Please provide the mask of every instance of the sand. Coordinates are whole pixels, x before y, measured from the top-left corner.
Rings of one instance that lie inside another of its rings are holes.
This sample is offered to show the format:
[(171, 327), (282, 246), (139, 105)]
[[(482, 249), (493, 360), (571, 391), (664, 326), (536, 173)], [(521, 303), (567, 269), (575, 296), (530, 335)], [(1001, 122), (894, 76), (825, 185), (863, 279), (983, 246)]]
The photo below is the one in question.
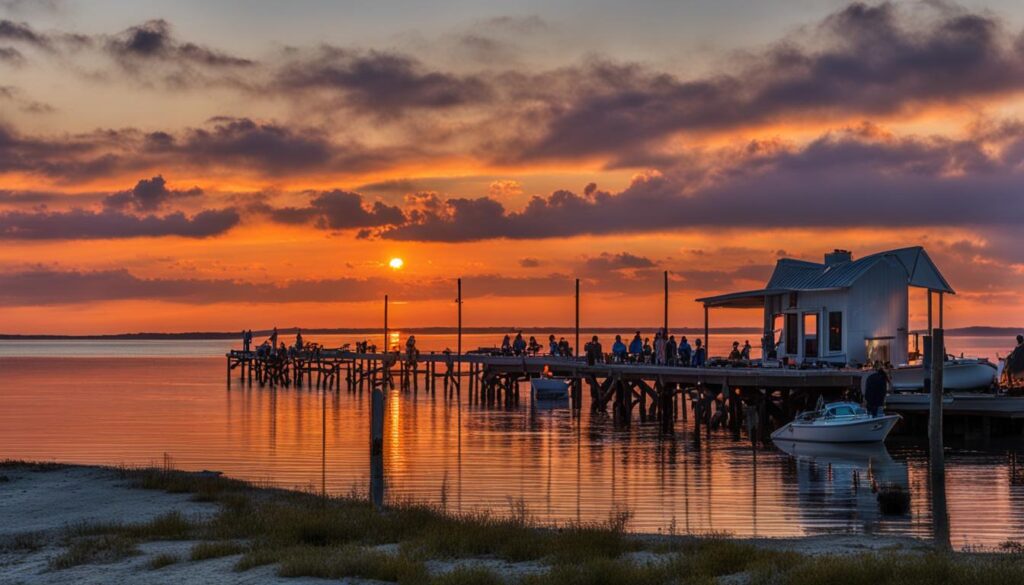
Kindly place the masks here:
[[(69, 525), (93, 522), (141, 523), (175, 510), (188, 518), (205, 519), (216, 512), (217, 504), (191, 502), (189, 495), (134, 488), (113, 470), (93, 467), (68, 466), (46, 471), (17, 468), (0, 470), (0, 583), (51, 584), (213, 583), (262, 585), (276, 583), (296, 585), (329, 582), (321, 579), (277, 577), (273, 565), (237, 572), (232, 569), (240, 555), (200, 561), (187, 560), (194, 541), (150, 542), (139, 545), (140, 554), (116, 562), (84, 565), (58, 570), (50, 569), (50, 561), (65, 550), (61, 543), (61, 535)], [(909, 538), (856, 535), (824, 535), (802, 538), (745, 540), (769, 548), (791, 550), (808, 554), (849, 554), (895, 548), (913, 550), (925, 548), (925, 543)], [(458, 566), (483, 566), (510, 576), (543, 571), (545, 567), (538, 563), (510, 563), (494, 559), (463, 559), (456, 561), (429, 561), (428, 568), (433, 572), (446, 572)], [(10, 545), (15, 538), (33, 532), (43, 547), (33, 551), (16, 549)], [(178, 562), (153, 571), (147, 564), (156, 556), (169, 553), (181, 558)], [(657, 560), (658, 554), (638, 552), (635, 561)], [(343, 583), (371, 583), (353, 578)]]

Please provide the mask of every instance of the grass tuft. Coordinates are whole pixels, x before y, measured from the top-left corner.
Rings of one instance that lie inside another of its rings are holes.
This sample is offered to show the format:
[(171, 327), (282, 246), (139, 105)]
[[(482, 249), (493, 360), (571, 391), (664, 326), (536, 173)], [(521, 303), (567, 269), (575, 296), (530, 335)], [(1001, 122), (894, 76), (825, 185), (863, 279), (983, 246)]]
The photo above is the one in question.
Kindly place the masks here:
[(177, 556), (169, 553), (163, 553), (165, 554), (160, 554), (154, 557), (147, 562), (147, 567), (151, 570), (156, 570), (176, 563), (180, 560)]
[(217, 541), (213, 542), (202, 542), (197, 544), (191, 549), (190, 558), (193, 561), (199, 561), (236, 555), (244, 553), (247, 548), (241, 544), (231, 541)]
[(428, 581), (429, 577), (425, 565), (421, 562), (413, 560), (403, 555), (394, 555), (355, 546), (332, 548), (306, 546), (291, 549), (281, 557), (277, 575), (284, 577), (308, 576), (331, 579), (350, 577), (392, 582), (403, 584), (420, 584)]
[(135, 539), (116, 534), (106, 534), (98, 536), (79, 538), (71, 541), (66, 551), (51, 560), (50, 567), (56, 570), (65, 569), (84, 564), (113, 562), (139, 554)]

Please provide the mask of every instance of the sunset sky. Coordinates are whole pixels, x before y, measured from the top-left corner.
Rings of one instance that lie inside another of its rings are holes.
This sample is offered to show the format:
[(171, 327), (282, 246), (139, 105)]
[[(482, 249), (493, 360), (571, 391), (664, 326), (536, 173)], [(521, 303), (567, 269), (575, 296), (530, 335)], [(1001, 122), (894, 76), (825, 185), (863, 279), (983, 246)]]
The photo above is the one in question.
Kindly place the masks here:
[[(1024, 324), (1024, 6), (1017, 0), (851, 3), (826, 0), (664, 2), (659, 0), (282, 2), (0, 0), (0, 332), (71, 334), (287, 327), (363, 327), (380, 325), (380, 300), (386, 292), (394, 300), (392, 324), (407, 327), (454, 324), (455, 277), (464, 278), (466, 325), (571, 325), (573, 278), (582, 278), (584, 324), (593, 327), (660, 323), (662, 272), (670, 271), (673, 325), (702, 324), (697, 296), (762, 287), (779, 256), (817, 260), (833, 248), (851, 249), (856, 257), (891, 248), (923, 244), (958, 294), (947, 302), (947, 326)], [(757, 313), (721, 311), (711, 325), (760, 325)], [(913, 295), (913, 327), (922, 324), (923, 296)]]

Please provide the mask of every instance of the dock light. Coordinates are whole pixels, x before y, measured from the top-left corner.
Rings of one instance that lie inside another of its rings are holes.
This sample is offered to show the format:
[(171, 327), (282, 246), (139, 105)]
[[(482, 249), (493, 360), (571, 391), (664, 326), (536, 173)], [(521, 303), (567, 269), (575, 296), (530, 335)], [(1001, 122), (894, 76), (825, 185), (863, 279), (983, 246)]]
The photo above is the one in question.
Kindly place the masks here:
[(389, 262), (389, 266), (394, 270), (398, 270), (404, 267), (404, 260), (398, 257), (393, 257)]

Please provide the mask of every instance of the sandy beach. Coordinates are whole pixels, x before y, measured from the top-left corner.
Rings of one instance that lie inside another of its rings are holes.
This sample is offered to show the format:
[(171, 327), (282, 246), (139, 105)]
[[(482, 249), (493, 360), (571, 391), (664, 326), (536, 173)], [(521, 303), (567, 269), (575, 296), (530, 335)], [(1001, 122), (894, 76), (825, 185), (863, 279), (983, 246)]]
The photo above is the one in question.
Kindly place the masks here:
[[(7, 464), (0, 471), (0, 560), (0, 583), (161, 583), (206, 582), (250, 584), (324, 582), (314, 577), (281, 577), (280, 565), (269, 563), (238, 570), (242, 552), (201, 560), (191, 560), (193, 550), (202, 540), (181, 535), (170, 539), (138, 537), (129, 549), (108, 557), (100, 555), (87, 561), (64, 566), (72, 542), (84, 535), (115, 531), (110, 528), (154, 523), (170, 515), (199, 526), (214, 519), (223, 504), (202, 501), (193, 493), (170, 493), (161, 489), (141, 489), (136, 472), (99, 467)], [(791, 539), (730, 540), (762, 550), (811, 556), (856, 555), (897, 551), (911, 556), (928, 551), (928, 543), (916, 539), (858, 535), (825, 535)], [(512, 561), (485, 555), (454, 558), (426, 558), (423, 566), (431, 577), (449, 574), (456, 570), (483, 569), (511, 583), (525, 576), (544, 574), (550, 568), (544, 560)], [(687, 540), (683, 537), (629, 535), (630, 539), (644, 543), (621, 556), (624, 561), (640, 565), (664, 562), (671, 557), (672, 540)], [(372, 551), (388, 554), (399, 552), (403, 542), (375, 544)], [(721, 582), (744, 583), (750, 580), (746, 571), (718, 576)], [(263, 489), (269, 499), (286, 492)], [(362, 582), (357, 578), (345, 577), (344, 582)], [(190, 478), (202, 476), (172, 472)], [(210, 481), (222, 481), (211, 475)], [(249, 543), (238, 543), (243, 549)]]

